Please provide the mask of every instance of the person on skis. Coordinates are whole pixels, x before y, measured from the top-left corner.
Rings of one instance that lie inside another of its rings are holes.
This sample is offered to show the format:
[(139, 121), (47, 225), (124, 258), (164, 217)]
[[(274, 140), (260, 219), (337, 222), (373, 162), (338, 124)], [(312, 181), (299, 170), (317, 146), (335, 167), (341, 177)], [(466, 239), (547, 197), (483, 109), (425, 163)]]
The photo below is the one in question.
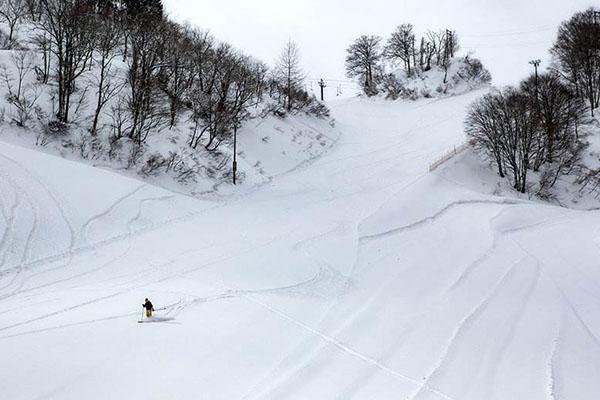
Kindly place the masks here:
[(144, 304), (142, 304), (142, 307), (145, 308), (145, 312), (146, 318), (151, 318), (154, 311), (153, 305), (152, 304), (147, 297)]

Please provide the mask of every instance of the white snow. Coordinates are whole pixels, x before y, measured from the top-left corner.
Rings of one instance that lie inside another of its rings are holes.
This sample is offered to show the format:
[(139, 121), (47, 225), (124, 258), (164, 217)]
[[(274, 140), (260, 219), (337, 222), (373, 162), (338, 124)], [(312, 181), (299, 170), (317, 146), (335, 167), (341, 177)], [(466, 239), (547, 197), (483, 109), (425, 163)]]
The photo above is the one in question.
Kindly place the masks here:
[[(341, 135), (330, 152), (289, 172), (289, 164), (268, 184), (214, 201), (192, 199), (116, 174), (0, 142), (0, 256), (0, 397), (10, 399), (427, 399), (587, 400), (600, 397), (600, 325), (599, 212), (566, 209), (518, 198), (500, 197), (479, 189), (487, 173), (463, 167), (471, 154), (462, 155), (428, 174), (429, 163), (464, 141), (462, 126), (466, 106), (483, 92), (473, 92), (458, 97), (402, 103), (362, 99), (342, 100), (331, 105)], [(145, 296), (155, 304), (157, 323), (137, 324)]]

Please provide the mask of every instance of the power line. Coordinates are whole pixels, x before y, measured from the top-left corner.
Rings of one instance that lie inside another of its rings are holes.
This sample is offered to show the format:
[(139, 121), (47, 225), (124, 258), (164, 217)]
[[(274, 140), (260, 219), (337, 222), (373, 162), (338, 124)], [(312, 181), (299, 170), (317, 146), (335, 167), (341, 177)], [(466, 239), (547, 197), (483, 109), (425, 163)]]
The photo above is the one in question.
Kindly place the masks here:
[(558, 29), (558, 25), (547, 25), (543, 26), (529, 30), (511, 30), (492, 32), (481, 32), (461, 33), (460, 36), (463, 37), (496, 37), (515, 36), (519, 35), (532, 34), (546, 32), (552, 30)]
[[(357, 82), (350, 80), (346, 80), (331, 78), (321, 78), (324, 80), (327, 81), (342, 83), (346, 83), (353, 84)], [(320, 78), (308, 78), (307, 81), (312, 82), (319, 82)]]
[(551, 44), (553, 42), (553, 38), (541, 41), (521, 42), (499, 43), (493, 44), (479, 43), (469, 44), (468, 42), (462, 44), (463, 47), (472, 48), (488, 48), (492, 49), (496, 48), (519, 47), (524, 47), (540, 45), (544, 44), (545, 45)]

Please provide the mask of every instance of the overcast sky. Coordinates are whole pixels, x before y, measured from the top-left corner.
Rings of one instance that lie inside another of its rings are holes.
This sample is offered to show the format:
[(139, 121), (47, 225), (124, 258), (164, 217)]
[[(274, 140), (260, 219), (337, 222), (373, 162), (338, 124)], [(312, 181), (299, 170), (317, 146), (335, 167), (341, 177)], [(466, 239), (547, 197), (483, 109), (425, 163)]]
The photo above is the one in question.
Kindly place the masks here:
[(594, 4), (591, 0), (346, 0), (207, 0), (203, 1), (181, 0), (163, 0), (168, 13), (176, 20), (189, 23), (211, 31), (216, 37), (271, 65), (275, 62), (286, 40), (290, 38), (299, 44), (304, 69), (310, 79), (324, 78), (332, 83), (346, 80), (344, 69), (345, 48), (360, 34), (376, 34), (385, 37), (400, 23), (412, 23), (418, 32), (448, 27), (456, 30), (461, 41), (462, 53), (470, 51), (483, 60), (492, 73), (495, 84), (503, 85), (517, 82), (531, 70), (528, 60), (539, 58), (548, 66), (548, 50), (552, 43), (559, 23), (577, 11), (582, 10)]

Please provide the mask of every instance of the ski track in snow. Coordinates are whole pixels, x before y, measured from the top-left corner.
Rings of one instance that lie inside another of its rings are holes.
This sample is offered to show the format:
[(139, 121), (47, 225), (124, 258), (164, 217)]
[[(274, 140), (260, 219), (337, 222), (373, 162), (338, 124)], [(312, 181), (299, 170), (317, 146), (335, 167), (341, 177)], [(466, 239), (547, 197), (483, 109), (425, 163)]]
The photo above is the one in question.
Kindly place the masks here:
[[(16, 192), (20, 191), (23, 195), (24, 199), (30, 206), (33, 216), (33, 222), (32, 227), (26, 239), (22, 257), (19, 264), (12, 269), (16, 271), (9, 286), (21, 278), (21, 281), (14, 290), (0, 296), (1, 301), (17, 293), (22, 288), (25, 283), (25, 278), (22, 276), (29, 263), (29, 252), (34, 243), (35, 236), (39, 223), (39, 211), (36, 206), (36, 200), (34, 200), (27, 193), (26, 189), (19, 187), (19, 185), (13, 178), (12, 180)], [(66, 214), (60, 202), (57, 198), (42, 181), (42, 179), (23, 166), (23, 165), (6, 155), (0, 154), (0, 158), (4, 159), (10, 164), (14, 166), (23, 174), (49, 198), (53, 206), (57, 211), (68, 230), (69, 239), (68, 240), (66, 253), (68, 257), (66, 265), (69, 265), (72, 260), (72, 253), (75, 242), (75, 236), (73, 227)]]
[[(15, 160), (3, 154), (0, 154), (0, 157), (15, 165), (17, 168), (27, 174), (34, 182), (37, 185), (42, 189), (51, 200), (56, 209), (59, 213), (63, 220), (69, 231), (70, 237), (68, 246), (70, 250), (74, 247), (75, 237), (75, 230), (72, 225), (62, 205), (66, 203), (63, 199), (62, 203), (53, 192), (43, 183), (43, 179), (38, 176), (32, 172), (23, 165)], [(29, 199), (32, 203), (33, 205), (33, 200)]]
[[(353, 324), (356, 319), (362, 314), (373, 307), (378, 296), (384, 292), (385, 284), (382, 288), (370, 296), (367, 300), (363, 302), (359, 309), (353, 313), (333, 330), (330, 337), (333, 338), (340, 334)], [(286, 372), (287, 379), (291, 378), (310, 365), (321, 353), (320, 349), (316, 348), (312, 353), (307, 356), (303, 362), (296, 365), (293, 369)], [(323, 317), (316, 325), (318, 326), (329, 314), (330, 310), (338, 303), (334, 301), (328, 308)], [(321, 238), (332, 231), (318, 235), (303, 242), (296, 245), (300, 247), (306, 242)], [(419, 314), (413, 316), (410, 318), (414, 321), (427, 315), (432, 310), (428, 310)], [(411, 331), (416, 329), (418, 325), (412, 325), (404, 330), (404, 334), (407, 334)], [(310, 342), (310, 338), (307, 339), (296, 347), (301, 348), (306, 346)], [(394, 352), (391, 348), (386, 357), (384, 354), (383, 359), (387, 359)], [(378, 365), (371, 364), (372, 369), (370, 375), (374, 370), (379, 370)], [(270, 384), (270, 390), (275, 389), (276, 385)], [(250, 398), (249, 392), (243, 399)], [(350, 280), (353, 273), (346, 279)], [(389, 279), (390, 284), (395, 279)], [(378, 359), (378, 363), (381, 364), (381, 359)], [(262, 384), (269, 385), (266, 381)], [(288, 352), (289, 357), (292, 352)], [(280, 380), (279, 384), (283, 383)]]
[(13, 278), (8, 284), (0, 289), (0, 292), (3, 292), (18, 281), (15, 288), (5, 294), (0, 295), (0, 301), (13, 295), (17, 294), (24, 285), (26, 280), (23, 275), (24, 271), (23, 265), (26, 263), (30, 256), (31, 247), (33, 246), (34, 240), (38, 229), (39, 221), (39, 213), (36, 207), (28, 200), (32, 210), (33, 222), (26, 239), (19, 265), (14, 273)]
[(567, 321), (566, 317), (567, 315), (565, 308), (563, 307), (560, 317), (558, 326), (556, 330), (557, 331), (555, 337), (548, 361), (548, 396), (550, 400), (561, 400), (563, 396), (559, 396), (560, 388), (559, 374), (560, 368), (560, 354), (564, 338)]
[[(252, 323), (264, 323), (265, 343), (252, 343), (252, 356), (270, 345), (269, 336), (291, 331), (290, 338), (274, 338), (277, 353), (266, 357), (263, 365), (248, 362), (244, 354), (233, 353), (239, 344), (217, 350), (202, 348), (202, 339), (214, 339), (219, 332), (199, 332), (194, 346), (180, 355), (184, 362), (199, 354), (216, 357), (202, 363), (224, 382), (217, 387), (203, 380), (203, 395), (213, 398), (263, 399), (268, 398), (379, 398), (370, 391), (383, 381), (396, 398), (462, 400), (476, 392), (482, 398), (505, 398), (500, 391), (509, 374), (519, 374), (519, 365), (512, 372), (502, 367), (516, 356), (512, 345), (525, 327), (525, 314), (540, 306), (540, 292), (554, 284), (562, 314), (559, 322), (549, 319), (538, 329), (556, 328), (553, 342), (548, 339), (535, 344), (537, 353), (543, 348), (543, 377), (547, 399), (571, 400), (567, 391), (568, 371), (563, 370), (565, 332), (571, 320), (600, 348), (595, 321), (552, 275), (552, 268), (520, 239), (584, 216), (525, 201), (481, 195), (443, 177), (457, 191), (410, 222), (395, 227), (391, 205), (431, 175), (424, 172), (430, 161), (445, 150), (443, 146), (460, 140), (439, 132), (459, 127), (464, 111), (455, 101), (466, 102), (466, 97), (383, 107), (359, 99), (334, 108), (348, 119), (339, 124), (348, 131), (338, 138), (327, 138), (336, 145), (324, 158), (318, 153), (288, 171), (268, 177), (267, 182), (198, 208), (178, 207), (179, 196), (153, 190), (150, 185), (132, 182), (119, 197), (106, 202), (77, 225), (69, 204), (17, 159), (0, 154), (0, 173), (3, 195), (0, 199), (0, 294), (1, 314), (0, 343), (26, 343), (41, 340), (52, 331), (70, 340), (79, 328), (117, 329), (125, 341), (138, 312), (113, 304), (150, 290), (152, 298), (169, 297), (156, 320), (185, 343), (185, 324), (201, 322), (205, 328), (222, 321), (202, 320), (218, 305), (229, 311), (250, 307), (256, 320), (233, 326), (237, 329), (252, 328)], [(470, 260), (455, 260), (447, 265), (425, 264), (441, 258), (421, 256), (419, 267), (400, 261), (414, 259), (401, 253), (416, 248), (442, 255), (452, 229), (447, 224), (464, 217), (461, 235), (470, 230), (469, 217), (480, 216), (483, 209), (487, 219), (479, 221), (486, 239), (473, 238)], [(99, 377), (90, 361), (52, 387), (40, 387), (33, 398), (62, 397)], [(182, 238), (175, 248), (165, 248), (160, 260), (148, 259), (148, 265), (127, 266), (163, 228), (176, 235), (181, 225), (182, 231), (199, 237)], [(427, 340), (437, 340), (435, 351), (400, 353), (408, 344), (419, 345), (417, 338), (440, 314), (459, 306), (446, 325), (453, 328)], [(205, 235), (202, 215), (219, 216), (225, 231)], [(404, 111), (405, 129), (394, 127), (395, 118), (384, 118), (395, 106)], [(393, 294), (407, 285), (429, 281), (433, 284), (400, 297)], [(47, 250), (48, 216), (54, 217), (56, 243)], [(531, 208), (548, 210), (520, 225), (515, 222)], [(427, 356), (414, 362), (426, 372), (403, 367), (407, 357), (419, 357), (421, 352)], [(115, 353), (116, 369), (138, 367)], [(431, 230), (437, 239), (426, 245), (412, 245)], [(107, 387), (95, 394), (105, 398), (120, 398), (111, 392), (119, 387)], [(156, 327), (148, 326), (136, 333), (151, 341)], [(171, 370), (165, 370), (164, 389), (174, 382)], [(273, 254), (286, 254), (293, 262), (278, 260), (271, 265)], [(432, 131), (432, 148), (427, 148), (421, 136)], [(595, 279), (582, 263), (580, 277)], [(358, 113), (348, 113), (353, 104), (366, 107)], [(498, 260), (516, 251), (507, 266)], [(344, 251), (343, 263), (334, 259), (335, 252)], [(595, 282), (583, 288), (592, 298)], [(218, 370), (221, 360), (227, 360), (227, 372)], [(35, 374), (35, 362), (22, 366)], [(245, 340), (242, 331), (227, 334)], [(491, 332), (487, 321), (501, 324)], [(399, 309), (387, 303), (399, 298)], [(470, 355), (475, 362), (461, 368)], [(318, 128), (296, 121), (319, 134)], [(423, 295), (416, 307), (412, 296)], [(394, 324), (393, 318), (401, 311), (402, 319)], [(378, 123), (392, 125), (387, 133)], [(179, 352), (178, 341), (168, 344)], [(79, 293), (95, 284), (93, 292)], [(370, 344), (364, 335), (376, 335)], [(446, 140), (437, 144), (435, 134)], [(165, 389), (151, 394), (165, 395)]]
[(93, 223), (107, 216), (119, 206), (123, 202), (137, 193), (146, 187), (148, 185), (142, 184), (138, 186), (138, 187), (124, 195), (119, 198), (104, 211), (88, 219), (83, 225), (81, 229), (81, 234), (88, 245), (90, 245), (90, 241), (88, 239), (88, 231)]
[[(18, 240), (14, 232), (19, 212), (19, 205), (24, 213), (23, 203), (28, 204), (33, 218), (29, 231), (24, 241), (23, 248), (21, 252), (20, 263), (16, 266), (0, 271), (0, 278), (6, 275), (12, 274), (12, 278), (0, 288), (0, 301), (5, 298), (14, 295), (22, 286), (24, 282), (22, 275), (24, 271), (23, 264), (28, 260), (33, 242), (38, 229), (39, 221), (39, 212), (35, 204), (29, 197), (25, 195), (22, 201), (20, 193), (25, 194), (11, 178), (3, 174), (3, 178), (10, 183), (14, 193), (15, 199), (7, 218), (8, 223), (4, 233), (2, 244), (0, 248), (4, 255), (2, 265), (4, 265), (9, 253), (9, 242)], [(17, 285), (15, 289), (8, 291), (9, 287)], [(23, 227), (23, 222), (18, 225)]]
[[(5, 199), (0, 197), (0, 208), (5, 227), (2, 233), (2, 237), (0, 239), (0, 252), (2, 252), (2, 260), (0, 264), (3, 267), (6, 261), (8, 254), (7, 246), (12, 234), (14, 227), (14, 222), (16, 210), (19, 202), (18, 193), (15, 189), (14, 184), (7, 176), (1, 175), (4, 180), (9, 183), (12, 189), (10, 193), (14, 194), (14, 199), (7, 204), (6, 203)], [(3, 193), (7, 193), (6, 189), (2, 189)], [(0, 270), (0, 277), (2, 273)]]
[[(127, 223), (127, 231), (101, 240), (77, 247), (70, 247), (67, 251), (44, 257), (26, 261), (16, 267), (21, 271), (67, 259), (65, 263), (53, 269), (60, 269), (70, 265), (74, 256), (95, 251), (108, 247), (116, 243), (127, 240), (129, 244), (133, 236), (139, 236), (149, 232), (175, 224), (191, 220), (198, 217), (209, 210), (205, 210), (190, 212), (178, 217), (152, 224), (146, 228), (132, 229), (131, 225), (137, 217), (135, 217)], [(93, 270), (84, 272), (65, 278), (27, 289), (18, 293), (25, 293), (51, 286), (81, 277), (98, 271), (106, 267), (106, 264)], [(168, 196), (155, 199), (142, 199), (140, 204), (146, 201), (163, 200), (172, 196)], [(0, 295), (0, 303), (4, 298), (8, 298), (16, 293), (12, 293), (5, 297)], [(121, 258), (125, 254), (122, 254), (114, 260)], [(212, 209), (220, 207), (215, 205)], [(49, 271), (43, 271), (40, 273), (46, 273)]]
[[(491, 247), (486, 250), (483, 255), (479, 257), (466, 268), (455, 282), (451, 284), (448, 290), (441, 294), (438, 301), (421, 313), (412, 317), (408, 327), (398, 338), (399, 343), (403, 336), (409, 332), (417, 329), (418, 321), (434, 311), (439, 311), (439, 306), (445, 302), (451, 292), (457, 289), (461, 283), (465, 282), (470, 274), (475, 268), (475, 266), (481, 265), (488, 258), (492, 255), (497, 246), (498, 236), (498, 232), (494, 227), (494, 221), (511, 208), (503, 208), (490, 220), (489, 225), (493, 235), (492, 243)], [(528, 290), (522, 307), (519, 312), (515, 314), (514, 321), (511, 325), (511, 329), (510, 333), (505, 340), (506, 344), (501, 349), (496, 361), (491, 369), (496, 370), (503, 355), (502, 351), (508, 346), (508, 343), (515, 334), (516, 325), (521, 319), (526, 306), (530, 301), (539, 280), (539, 266), (537, 266), (536, 280), (532, 281), (531, 287)], [(543, 222), (540, 222), (505, 231), (502, 234), (515, 233), (540, 226)], [(423, 221), (428, 220), (437, 220), (441, 215), (436, 214), (435, 218), (429, 217), (420, 221), (416, 224), (421, 225)], [(394, 345), (384, 353), (389, 357), (394, 353)], [(357, 381), (353, 385), (354, 389), (350, 388), (350, 393), (361, 386)], [(351, 398), (351, 394), (347, 393), (339, 398)], [(372, 377), (372, 371), (367, 374)], [(491, 203), (485, 202), (481, 204), (489, 204)], [(489, 395), (484, 398), (491, 398)], [(491, 375), (496, 376), (493, 372)], [(492, 383), (489, 388), (493, 387)]]
[[(3, 232), (2, 238), (0, 242), (0, 251), (2, 254), (2, 263), (0, 264), (3, 268), (9, 255), (9, 243), (13, 238), (15, 226), (15, 220), (17, 216), (17, 211), (20, 200), (18, 191), (16, 191), (14, 185), (10, 185), (13, 187), (14, 196), (14, 200), (10, 206), (10, 209), (7, 213), (3, 205), (2, 209), (3, 211), (3, 217), (6, 222), (6, 226)], [(10, 272), (10, 270), (4, 270), (4, 269), (0, 271), (0, 277), (2, 277)], [(0, 290), (1, 291), (5, 289), (3, 286)]]
[[(563, 289), (553, 275), (548, 271), (544, 270), (545, 275), (549, 277), (553, 282), (556, 289), (559, 293), (562, 301), (568, 308), (573, 316), (574, 316), (579, 323), (581, 327), (595, 344), (600, 349), (600, 339), (593, 331), (585, 321), (577, 309), (572, 303), (569, 298), (565, 293)], [(525, 253), (529, 255), (535, 259), (542, 265), (541, 261), (533, 254), (531, 252), (524, 248), (522, 244), (515, 240), (515, 242)]]
[[(425, 382), (428, 384), (433, 381), (444, 372), (445, 366), (454, 351), (457, 351), (458, 342), (466, 329), (484, 312), (493, 298), (499, 294), (502, 289), (516, 272), (517, 266), (522, 260), (519, 260), (510, 267), (501, 278), (481, 301), (460, 321), (454, 330), (443, 352), (429, 374), (425, 378)], [(411, 400), (416, 400), (424, 391), (420, 388), (407, 398)]]
[(273, 308), (265, 303), (260, 301), (253, 297), (246, 295), (248, 299), (265, 308), (275, 314), (317, 336), (329, 344), (349, 355), (357, 358), (379, 369), (385, 373), (395, 378), (412, 383), (420, 388), (420, 390), (424, 390), (434, 394), (440, 398), (447, 400), (457, 400), (439, 390), (431, 386), (426, 382), (424, 383), (417, 380), (392, 369), (380, 363), (379, 361), (357, 351), (333, 337), (325, 334), (282, 312)]
[(497, 397), (495, 392), (497, 375), (498, 369), (506, 355), (509, 345), (517, 333), (517, 328), (523, 317), (529, 305), (540, 282), (540, 274), (541, 276), (540, 266), (535, 264), (534, 278), (528, 284), (525, 291), (525, 295), (520, 300), (517, 309), (513, 311), (508, 323), (509, 330), (500, 341), (494, 350), (491, 360), (493, 360), (487, 364), (491, 366), (486, 369), (486, 378), (484, 382), (485, 386), (485, 394), (482, 398), (492, 399)]
[[(154, 201), (161, 201), (172, 196), (167, 197), (147, 198), (140, 201), (138, 205), (138, 213), (130, 219), (127, 224), (128, 234), (127, 232), (128, 243), (127, 247), (124, 251), (108, 261), (95, 268), (55, 281), (29, 289), (23, 292), (29, 292), (40, 289), (44, 289), (51, 286), (73, 280), (99, 271), (113, 264), (124, 257), (132, 249), (131, 225), (140, 218), (142, 211), (142, 206), (145, 202)], [(28, 320), (22, 321), (16, 324), (0, 327), (0, 332), (9, 329), (25, 325), (51, 317), (104, 300), (118, 296), (134, 289), (134, 288), (129, 288), (124, 290), (116, 292), (107, 296), (96, 298), (86, 302), (77, 304), (67, 308)], [(14, 291), (11, 295), (18, 293)], [(139, 285), (135, 288), (139, 288)]]
[[(132, 291), (146, 287), (150, 285), (166, 281), (196, 272), (201, 269), (224, 261), (234, 259), (245, 253), (257, 251), (258, 249), (272, 245), (279, 237), (270, 239), (261, 245), (233, 255), (229, 254), (198, 266), (161, 278), (147, 282), (138, 283), (107, 295), (90, 299), (59, 310), (12, 324), (4, 326), (0, 326), (0, 332), (33, 323), (63, 314), (77, 309), (95, 304), (102, 301), (116, 297)], [(239, 297), (249, 293), (280, 293), (285, 292), (305, 286), (310, 286), (319, 280), (323, 273), (322, 269), (317, 275), (307, 281), (296, 284), (261, 290), (256, 291), (236, 289), (232, 289), (222, 296), (217, 297), (217, 299)], [(32, 288), (22, 292), (23, 293), (47, 287), (75, 279), (103, 269), (119, 260), (127, 254), (131, 248), (130, 242), (126, 250), (107, 262), (92, 270), (83, 272), (60, 280), (51, 282), (47, 284)], [(128, 225), (135, 221), (140, 215), (136, 215), (129, 221)], [(200, 298), (199, 303), (205, 302), (206, 298)], [(171, 262), (166, 262), (161, 266), (171, 265)], [(9, 335), (0, 338), (8, 338), (16, 335)], [(162, 266), (153, 268), (157, 269)]]
[(432, 215), (401, 227), (395, 228), (378, 233), (360, 236), (360, 242), (367, 242), (385, 238), (402, 233), (408, 230), (412, 230), (418, 228), (423, 225), (433, 222), (456, 207), (482, 204), (499, 205), (504, 205), (527, 204), (523, 202), (511, 200), (487, 200), (481, 199), (479, 200), (475, 199), (473, 200), (465, 200), (455, 201), (445, 206), (439, 211)]

